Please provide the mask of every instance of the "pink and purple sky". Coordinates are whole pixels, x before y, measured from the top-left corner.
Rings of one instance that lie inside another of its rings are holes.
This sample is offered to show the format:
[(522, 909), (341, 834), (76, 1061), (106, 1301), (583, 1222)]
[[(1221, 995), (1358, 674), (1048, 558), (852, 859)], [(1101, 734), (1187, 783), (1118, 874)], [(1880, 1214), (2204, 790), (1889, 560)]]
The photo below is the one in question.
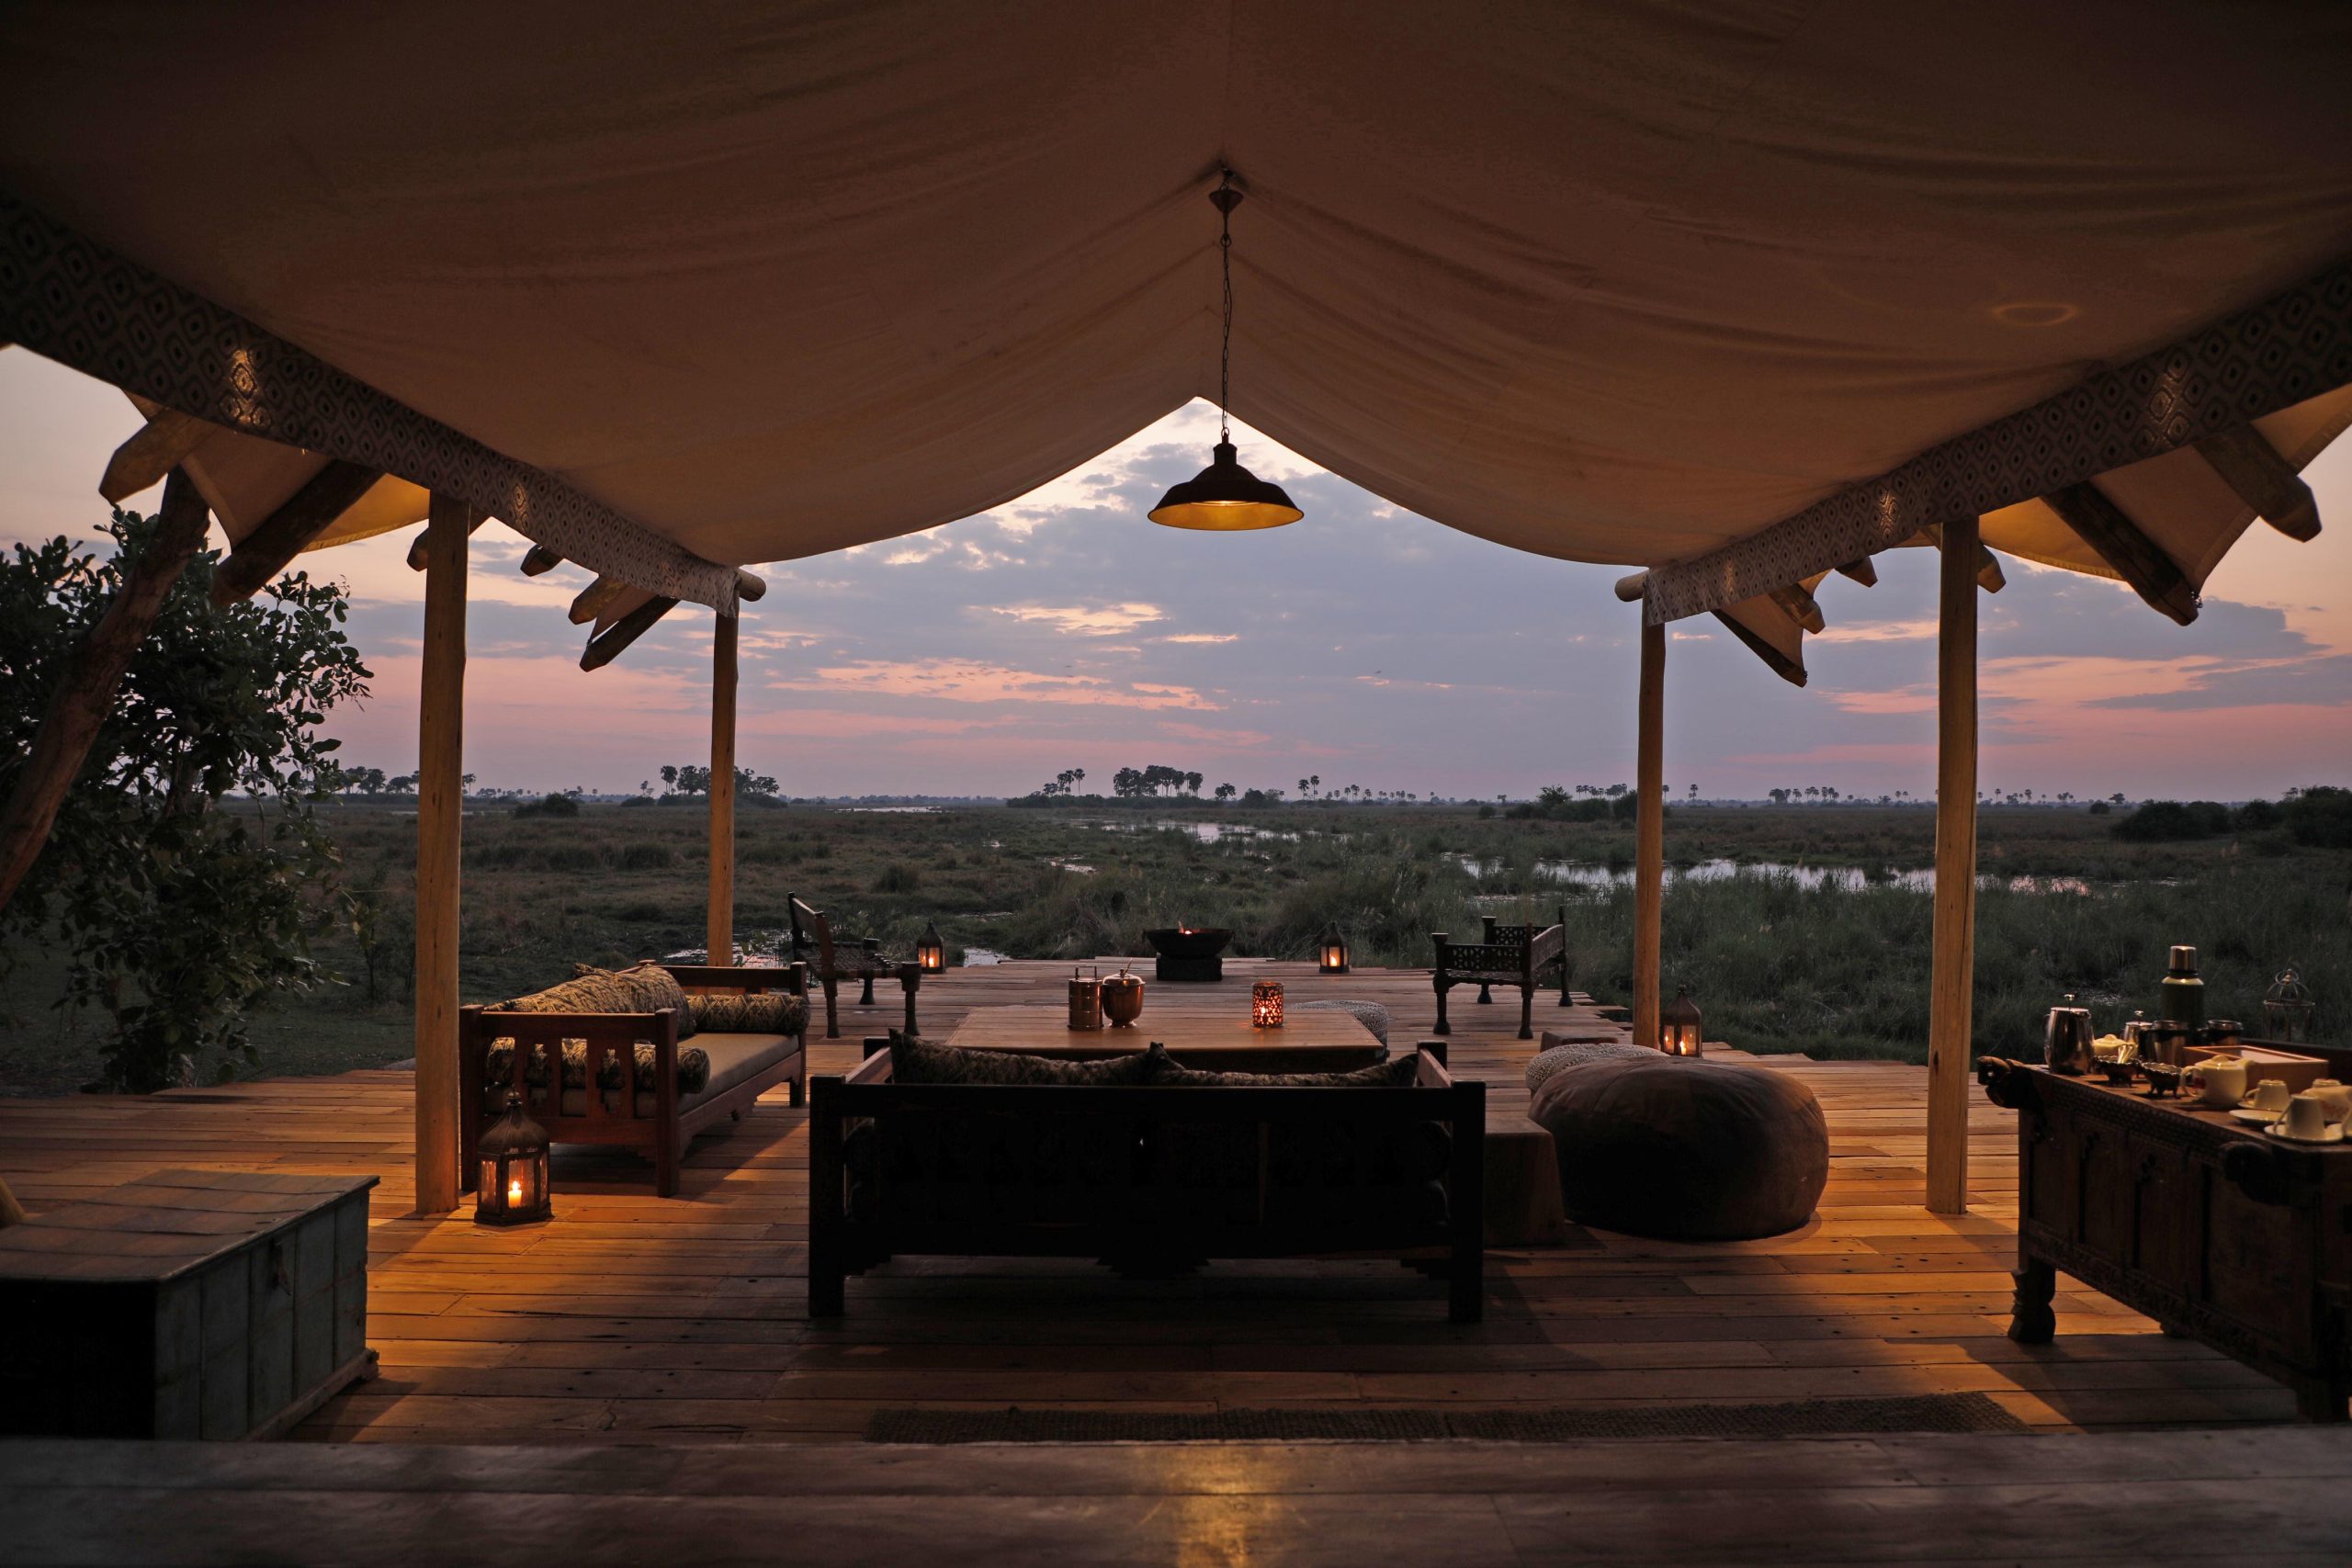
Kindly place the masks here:
[[(764, 570), (772, 588), (743, 623), (741, 760), (795, 795), (1017, 795), (1072, 766), (1102, 789), (1119, 766), (1165, 763), (1238, 784), (1294, 787), (1299, 777), (1448, 796), (1529, 795), (1544, 783), (1607, 784), (1632, 777), (1635, 612), (1611, 594), (1619, 570), (1514, 553), (1404, 512), (1238, 427), (1244, 462), (1287, 486), (1307, 520), (1264, 535), (1204, 536), (1158, 528), (1143, 516), (1167, 485), (1197, 470), (1214, 432), (1214, 409), (1195, 403), (1013, 504), (919, 535)], [(2240, 798), (2352, 777), (2352, 442), (2342, 443), (2309, 471), (2327, 529), (2302, 546), (2257, 523), (2208, 585), (2202, 617), (2177, 628), (2120, 585), (2007, 561), (2007, 589), (1982, 602), (1983, 784), (1991, 790)], [(1810, 642), (1811, 686), (1787, 686), (1706, 618), (1680, 624), (1668, 652), (1667, 778), (1675, 795), (1756, 796), (1777, 785), (1829, 784), (1850, 795), (1932, 789), (1934, 555), (1911, 548), (1883, 554), (1875, 589), (1831, 578), (1820, 592), (1830, 631)], [(514, 570), (526, 543), (494, 523), (474, 536), (466, 761), (485, 786), (630, 790), (665, 763), (707, 760), (708, 613), (684, 607), (602, 671), (577, 670), (583, 633), (563, 613), (587, 576), (569, 565), (535, 581)], [(107, 514), (94, 487), (108, 454), (141, 421), (119, 392), (19, 350), (0, 353), (0, 542), (93, 532)], [(422, 579), (405, 568), (406, 533), (302, 558), (305, 569), (347, 581), (374, 696), (333, 722), (349, 763), (413, 769)]]

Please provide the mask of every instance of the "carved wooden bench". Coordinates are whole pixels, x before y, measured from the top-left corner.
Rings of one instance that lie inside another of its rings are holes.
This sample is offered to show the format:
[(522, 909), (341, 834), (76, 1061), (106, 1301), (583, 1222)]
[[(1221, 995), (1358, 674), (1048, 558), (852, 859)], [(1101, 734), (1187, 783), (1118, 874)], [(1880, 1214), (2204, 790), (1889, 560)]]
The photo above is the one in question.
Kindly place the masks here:
[(1477, 984), (1479, 1004), (1490, 1003), (1492, 986), (1516, 987), (1521, 993), (1521, 1016), (1518, 1039), (1532, 1039), (1532, 995), (1543, 985), (1556, 982), (1560, 1006), (1570, 1006), (1571, 964), (1566, 952), (1565, 910), (1561, 908), (1557, 922), (1548, 927), (1500, 924), (1494, 917), (1484, 917), (1481, 941), (1476, 943), (1453, 943), (1446, 932), (1432, 933), (1435, 953), (1433, 985), (1438, 1004), (1434, 1033), (1449, 1034), (1448, 991), (1457, 984)]
[[(702, 1090), (682, 1095), (678, 1087), (679, 1017), (671, 1010), (644, 1013), (524, 1012), (468, 1006), (460, 1012), (460, 1078), (464, 1173), (461, 1190), (471, 1190), (476, 1172), (471, 1152), (508, 1091), (522, 1095), (528, 1114), (547, 1131), (549, 1142), (635, 1148), (654, 1162), (658, 1196), (675, 1195), (682, 1156), (695, 1134), (724, 1118), (738, 1119), (768, 1088), (787, 1084), (792, 1106), (804, 1105), (808, 1074), (806, 1023), (792, 1036), (699, 1032), (689, 1040), (710, 1059), (710, 1077)], [(663, 965), (688, 994), (785, 991), (807, 998), (806, 965), (782, 966)], [(577, 1088), (566, 1081), (564, 1042), (581, 1041), (585, 1056)], [(514, 1043), (500, 1077), (492, 1072), (492, 1048), (503, 1039)], [(651, 1072), (640, 1070), (637, 1043), (651, 1046)]]
[(863, 938), (854, 952), (838, 948), (826, 916), (795, 896), (787, 896), (791, 958), (808, 964), (811, 976), (820, 986), (825, 1006), (827, 1039), (839, 1038), (837, 992), (840, 980), (853, 977), (863, 984), (857, 1006), (871, 1006), (875, 1004), (874, 983), (876, 976), (895, 976), (904, 992), (905, 1032), (918, 1033), (916, 993), (922, 977), (919, 964), (882, 957), (877, 939)]

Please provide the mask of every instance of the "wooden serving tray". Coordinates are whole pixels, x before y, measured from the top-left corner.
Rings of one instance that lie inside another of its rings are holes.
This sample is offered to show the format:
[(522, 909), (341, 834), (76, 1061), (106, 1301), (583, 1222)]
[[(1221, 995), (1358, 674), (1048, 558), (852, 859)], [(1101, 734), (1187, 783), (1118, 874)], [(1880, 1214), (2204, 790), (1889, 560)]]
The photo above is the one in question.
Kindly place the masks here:
[(2328, 1063), (2320, 1057), (2251, 1042), (2244, 1042), (2233, 1051), (2194, 1046), (2188, 1048), (2186, 1060), (2190, 1066), (2217, 1055), (2236, 1055), (2247, 1064), (2249, 1090), (2256, 1082), (2273, 1079), (2286, 1083), (2290, 1093), (2303, 1092), (2317, 1079), (2331, 1076)]

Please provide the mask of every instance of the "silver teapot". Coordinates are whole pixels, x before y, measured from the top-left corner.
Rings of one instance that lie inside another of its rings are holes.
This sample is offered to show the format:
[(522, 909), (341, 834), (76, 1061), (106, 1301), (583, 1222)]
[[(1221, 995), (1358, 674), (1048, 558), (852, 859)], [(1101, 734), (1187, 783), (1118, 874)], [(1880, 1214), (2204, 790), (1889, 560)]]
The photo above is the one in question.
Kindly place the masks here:
[(2081, 1076), (2094, 1070), (2097, 1065), (2093, 1046), (2094, 1034), (2089, 1009), (2075, 1005), (2075, 996), (2069, 993), (2064, 1005), (2050, 1009), (2046, 1029), (2044, 1060), (2048, 1069), (2067, 1076)]

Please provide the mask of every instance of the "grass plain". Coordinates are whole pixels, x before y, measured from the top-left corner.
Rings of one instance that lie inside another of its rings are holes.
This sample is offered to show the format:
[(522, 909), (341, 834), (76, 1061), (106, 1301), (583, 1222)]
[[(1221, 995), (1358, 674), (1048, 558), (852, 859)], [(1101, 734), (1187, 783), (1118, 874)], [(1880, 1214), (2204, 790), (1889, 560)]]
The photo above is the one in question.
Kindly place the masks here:
[[(935, 919), (952, 954), (1070, 959), (1148, 952), (1142, 931), (1177, 922), (1233, 928), (1236, 953), (1305, 957), (1329, 920), (1342, 926), (1360, 964), (1426, 966), (1433, 930), (1472, 938), (1484, 913), (1516, 921), (1564, 910), (1577, 986), (1607, 1002), (1626, 1000), (1631, 980), (1631, 825), (1481, 817), (1474, 807), (1293, 805), (1249, 812), (1204, 805), (1090, 806), (869, 811), (806, 807), (744, 809), (739, 819), (737, 939), (752, 948), (779, 942), (789, 893), (830, 910), (838, 933), (876, 935), (899, 954)], [(2294, 964), (2317, 993), (2321, 1034), (2339, 1038), (2352, 998), (2351, 853), (2299, 847), (2276, 830), (2179, 844), (2126, 845), (2084, 808), (1991, 807), (1981, 814), (1975, 1031), (1980, 1049), (2016, 1053), (2038, 1044), (2042, 1011), (2070, 992), (2094, 1007), (2102, 1029), (2150, 1009), (2168, 942), (2199, 946), (2214, 1015), (2260, 1021), (2259, 998), (2278, 969)], [(1665, 978), (1690, 986), (1715, 1036), (1752, 1051), (1924, 1060), (1931, 898), (1908, 874), (1933, 864), (1933, 813), (1926, 808), (1846, 806), (1671, 808), (1667, 832), (1668, 864), (1690, 873), (1670, 884), (1665, 908)], [(468, 999), (490, 1000), (552, 983), (576, 962), (610, 964), (702, 947), (707, 826), (702, 805), (587, 806), (576, 818), (517, 817), (507, 803), (475, 802), (466, 817), (463, 985)], [(324, 1074), (409, 1056), (413, 808), (341, 803), (325, 808), (350, 895), (316, 950), (338, 979), (260, 1010), (253, 1030), (268, 1074)], [(55, 1010), (59, 953), (23, 949), (0, 992), (0, 1093), (68, 1093), (93, 1077), (105, 1019)]]

